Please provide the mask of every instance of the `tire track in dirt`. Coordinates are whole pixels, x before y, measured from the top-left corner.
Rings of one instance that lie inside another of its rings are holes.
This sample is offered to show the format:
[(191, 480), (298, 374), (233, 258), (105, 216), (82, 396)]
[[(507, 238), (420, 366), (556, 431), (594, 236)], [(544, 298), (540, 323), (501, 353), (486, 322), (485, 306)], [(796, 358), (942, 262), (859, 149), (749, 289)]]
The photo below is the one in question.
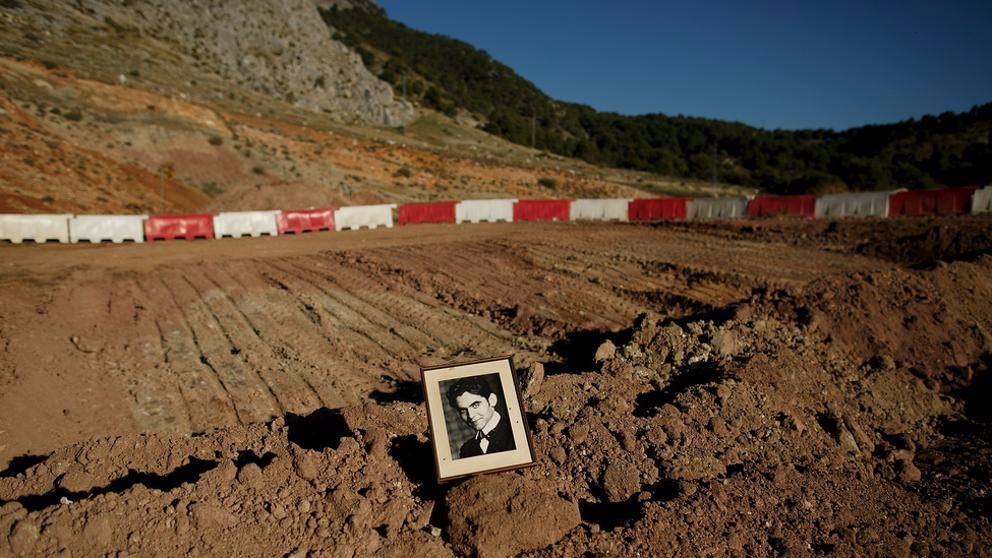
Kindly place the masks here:
[(220, 426), (229, 426), (239, 423), (233, 402), (217, 378), (200, 359), (200, 352), (193, 341), (193, 335), (180, 307), (159, 277), (144, 276), (134, 282), (144, 294), (144, 299), (149, 302), (150, 313), (154, 318), (159, 331), (166, 372), (176, 377), (183, 398), (189, 411), (189, 417), (192, 429), (198, 431)]
[[(326, 276), (340, 287), (355, 285), (350, 294), (389, 325), (391, 331), (408, 339), (416, 351), (409, 356), (408, 362), (432, 353), (442, 356), (457, 353), (466, 354), (465, 347), (472, 347), (477, 356), (488, 356), (512, 353), (525, 348), (526, 343), (518, 337), (482, 319), (467, 313), (455, 313), (440, 305), (436, 299), (395, 280), (391, 277), (383, 277), (367, 267), (361, 270), (354, 267), (338, 265)], [(407, 364), (409, 379), (418, 379), (417, 367)], [(333, 266), (334, 260), (328, 260)]]
[[(266, 299), (265, 291), (250, 292), (242, 281), (244, 273), (232, 273), (225, 267), (212, 266), (204, 271), (204, 276), (224, 294), (232, 307), (242, 318), (251, 330), (257, 341), (278, 365), (278, 370), (273, 373), (280, 376), (279, 381), (287, 386), (281, 390), (295, 395), (289, 400), (296, 402), (288, 407), (291, 412), (302, 414), (322, 406), (340, 406), (346, 401), (337, 390), (322, 389), (329, 375), (318, 363), (330, 361), (326, 355), (318, 359), (319, 349), (309, 350), (310, 360), (305, 359), (291, 342), (301, 336), (295, 333), (300, 328), (284, 326), (282, 306), (269, 304)], [(253, 269), (248, 272), (255, 274)]]
[(364, 275), (352, 273), (346, 268), (335, 268), (332, 272), (319, 273), (299, 262), (286, 261), (284, 271), (293, 273), (299, 278), (312, 284), (326, 294), (332, 296), (366, 322), (372, 326), (373, 330), (383, 332), (390, 340), (395, 339), (392, 357), (389, 368), (391, 372), (390, 376), (411, 379), (416, 377), (415, 357), (421, 354), (428, 348), (436, 345), (438, 340), (422, 331), (409, 325), (400, 315), (405, 304), (395, 300), (388, 301), (378, 300), (374, 292), (370, 288), (370, 282)]
[(519, 250), (530, 267), (541, 270), (541, 274), (550, 278), (546, 282), (553, 286), (554, 292), (563, 294), (553, 299), (557, 310), (565, 323), (585, 323), (585, 329), (604, 329), (615, 330), (629, 325), (631, 319), (644, 310), (643, 305), (622, 293), (629, 291), (651, 291), (660, 289), (660, 285), (645, 277), (615, 268), (601, 258), (595, 259), (586, 255), (585, 260), (568, 248), (560, 248), (552, 252), (539, 245), (530, 245)]
[(350, 349), (347, 354), (353, 355), (357, 362), (368, 362), (370, 358), (376, 358), (380, 364), (388, 363), (396, 354), (396, 348), (390, 349), (391, 343), (365, 320), (325, 290), (294, 274), (284, 270), (272, 262), (267, 261), (260, 264), (266, 269), (261, 274), (269, 283), (293, 296), (306, 317), (323, 331), (329, 340), (335, 339), (335, 334), (343, 334), (337, 342)]
[[(343, 343), (335, 330), (326, 328), (326, 322), (330, 321), (304, 293), (294, 292), (291, 287), (272, 277), (273, 271), (260, 263), (230, 262), (224, 268), (225, 273), (243, 288), (241, 300), (242, 309), (258, 324), (270, 323), (270, 328), (260, 327), (261, 337), (266, 339), (275, 352), (291, 362), (302, 365), (303, 378), (315, 391), (326, 406), (337, 407), (357, 403), (364, 395), (364, 370), (371, 366), (354, 349), (354, 335), (351, 344)], [(366, 338), (357, 341), (367, 343)]]
[(298, 266), (291, 260), (281, 260), (266, 263), (280, 276), (269, 278), (279, 280), (298, 293), (302, 293), (307, 289), (313, 292), (316, 305), (310, 305), (323, 311), (321, 325), (334, 326), (339, 331), (353, 334), (356, 339), (370, 341), (363, 353), (358, 354), (363, 363), (373, 364), (372, 369), (366, 364), (360, 368), (368, 369), (374, 373), (364, 378), (358, 378), (354, 389), (363, 397), (368, 395), (377, 385), (380, 380), (397, 377), (411, 379), (417, 376), (416, 357), (421, 351), (414, 342), (403, 337), (396, 330), (403, 325), (391, 318), (389, 313), (367, 304), (350, 293), (364, 290), (363, 285), (348, 284), (348, 292), (330, 277), (330, 271), (313, 272), (309, 270), (314, 264), (309, 261), (307, 267)]
[(322, 294), (324, 307), (342, 322), (369, 339), (373, 340), (387, 355), (389, 365), (403, 360), (411, 354), (416, 352), (415, 346), (405, 339), (395, 333), (393, 320), (377, 309), (365, 305), (350, 294), (349, 290), (361, 290), (361, 286), (349, 285), (347, 290), (323, 274), (301, 269), (288, 260), (278, 260), (267, 263), (272, 267), (289, 276), (312, 287)]
[(104, 359), (108, 366), (115, 367), (131, 398), (132, 413), (143, 431), (157, 431), (187, 432), (192, 428), (190, 411), (179, 386), (177, 377), (168, 373), (161, 334), (153, 319), (148, 318), (144, 293), (132, 279), (119, 279), (114, 281), (108, 318), (110, 323), (120, 328), (120, 333), (110, 346), (114, 352)]
[(360, 400), (373, 390), (378, 379), (385, 375), (395, 364), (395, 354), (380, 342), (382, 334), (373, 330), (370, 325), (318, 287), (291, 273), (286, 272), (271, 262), (261, 262), (260, 266), (264, 268), (262, 275), (265, 280), (292, 297), (297, 306), (301, 308), (305, 317), (312, 322), (309, 327), (315, 327), (328, 342), (331, 354), (342, 355), (345, 365), (338, 377), (339, 385), (356, 400)]
[[(457, 321), (466, 321), (486, 338), (495, 337), (516, 345), (520, 345), (520, 336), (504, 329), (488, 319), (488, 314), (472, 303), (482, 299), (476, 295), (496, 289), (513, 290), (512, 285), (494, 284), (489, 277), (488, 284), (466, 285), (465, 279), (471, 275), (471, 270), (480, 266), (476, 261), (470, 270), (448, 270), (441, 266), (450, 261), (447, 253), (442, 251), (445, 247), (433, 247), (429, 249), (415, 249), (397, 254), (390, 249), (365, 253), (359, 262), (365, 274), (377, 276), (379, 281), (389, 281), (390, 290), (402, 290), (407, 296), (419, 300), (426, 306), (443, 312)], [(469, 304), (455, 304), (444, 299), (444, 295), (452, 290), (451, 285), (462, 286), (459, 302)], [(501, 309), (504, 303), (498, 291), (490, 296)], [(458, 245), (459, 252), (468, 252), (472, 243)], [(427, 273), (415, 271), (418, 267), (431, 270)], [(406, 268), (398, 268), (396, 262), (408, 264)], [(392, 270), (386, 278), (383, 273), (384, 269)]]
[[(450, 294), (455, 299), (441, 298), (448, 305), (486, 317), (513, 311), (513, 307), (524, 308), (528, 314), (564, 325), (571, 324), (584, 328), (620, 328), (628, 321), (625, 315), (636, 316), (641, 307), (583, 279), (571, 277), (557, 269), (532, 262), (527, 253), (527, 246), (501, 242), (460, 244), (457, 255), (441, 250), (418, 249), (414, 252), (407, 250), (401, 258), (399, 253), (374, 254), (390, 261), (409, 262), (407, 270), (422, 267), (432, 270), (431, 276), (423, 277), (409, 270), (407, 284), (425, 282), (436, 292)], [(530, 333), (528, 328), (516, 328), (515, 333)], [(498, 282), (491, 281), (494, 275), (506, 279)]]
[(252, 370), (247, 369), (234, 354), (235, 347), (224, 333), (223, 326), (197, 291), (187, 279), (184, 270), (167, 269), (160, 272), (159, 277), (170, 286), (171, 293), (182, 310), (191, 329), (195, 346), (199, 349), (201, 361), (214, 373), (232, 400), (238, 419), (242, 424), (265, 421), (277, 415), (281, 410), (279, 404), (264, 381)]
[(327, 389), (327, 371), (320, 364), (329, 359), (321, 359), (318, 355), (328, 355), (330, 347), (325, 339), (316, 337), (312, 339), (307, 335), (314, 324), (288, 309), (296, 305), (296, 299), (276, 300), (286, 295), (261, 278), (253, 262), (224, 262), (214, 268), (209, 275), (218, 285), (222, 285), (239, 311), (244, 316), (256, 334), (285, 365), (289, 373), (296, 374), (301, 382), (308, 388), (321, 405), (332, 407), (345, 401), (337, 388)]
[(280, 415), (288, 411), (299, 414), (313, 409), (317, 401), (314, 393), (295, 375), (287, 374), (285, 369), (275, 369), (281, 362), (280, 357), (272, 353), (269, 346), (261, 342), (251, 325), (230, 299), (225, 288), (209, 279), (203, 268), (188, 271), (185, 278), (197, 292), (214, 316), (232, 347), (231, 354), (240, 358), (246, 368), (253, 371), (266, 386), (273, 399), (277, 404)]

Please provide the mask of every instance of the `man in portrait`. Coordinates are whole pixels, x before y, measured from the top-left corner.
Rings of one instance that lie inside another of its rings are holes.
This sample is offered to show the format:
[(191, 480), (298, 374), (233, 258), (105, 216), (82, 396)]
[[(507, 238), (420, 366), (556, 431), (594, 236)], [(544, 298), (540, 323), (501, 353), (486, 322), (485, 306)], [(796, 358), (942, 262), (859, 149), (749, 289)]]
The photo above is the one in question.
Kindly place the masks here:
[(458, 413), (463, 422), (474, 431), (474, 436), (462, 444), (459, 453), (459, 458), (490, 454), (516, 449), (509, 420), (500, 400), (501, 394), (497, 394), (485, 376), (472, 376), (455, 380), (449, 387), (446, 395), (449, 402)]

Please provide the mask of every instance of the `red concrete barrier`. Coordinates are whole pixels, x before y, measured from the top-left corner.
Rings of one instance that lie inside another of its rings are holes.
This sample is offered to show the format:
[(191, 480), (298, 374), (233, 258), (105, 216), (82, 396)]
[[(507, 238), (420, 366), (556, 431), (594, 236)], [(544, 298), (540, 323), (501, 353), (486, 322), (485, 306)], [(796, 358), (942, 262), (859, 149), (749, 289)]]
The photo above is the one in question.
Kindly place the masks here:
[(628, 220), (633, 221), (676, 220), (686, 220), (688, 204), (692, 199), (688, 197), (672, 197), (668, 198), (633, 199), (628, 206)]
[(951, 215), (969, 213), (971, 209), (971, 198), (977, 187), (973, 186), (949, 188), (934, 190), (916, 190), (899, 192), (890, 197), (890, 216), (918, 216)]
[(811, 218), (815, 216), (816, 197), (811, 195), (796, 195), (792, 196), (759, 196), (752, 199), (748, 202), (747, 213), (748, 217), (780, 216), (784, 215), (791, 216), (807, 217)]
[(334, 208), (318, 208), (316, 209), (290, 210), (282, 210), (277, 217), (278, 234), (300, 234), (305, 232), (326, 231), (335, 231)]
[(213, 214), (180, 214), (178, 215), (151, 215), (144, 222), (145, 241), (182, 239), (191, 240), (199, 238), (214, 239)]
[(520, 200), (514, 203), (513, 208), (513, 218), (514, 222), (528, 221), (568, 221), (570, 212), (570, 200), (566, 199), (558, 200)]
[(427, 223), (455, 223), (455, 206), (457, 202), (451, 201), (440, 201), (442, 202), (410, 203), (403, 204), (398, 207), (398, 221), (399, 225)]

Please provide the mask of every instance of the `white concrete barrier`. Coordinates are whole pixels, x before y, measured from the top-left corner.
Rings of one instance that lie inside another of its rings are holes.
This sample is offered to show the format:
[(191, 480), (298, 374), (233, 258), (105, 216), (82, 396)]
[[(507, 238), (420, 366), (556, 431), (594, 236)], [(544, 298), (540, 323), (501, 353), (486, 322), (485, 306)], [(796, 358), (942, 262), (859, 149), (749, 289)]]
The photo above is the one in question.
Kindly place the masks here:
[(468, 200), (457, 203), (455, 207), (455, 217), (456, 223), (463, 223), (496, 222), (500, 221), (513, 222), (513, 206), (517, 199)]
[(972, 204), (972, 210), (971, 208), (972, 214), (992, 212), (992, 186), (987, 186), (978, 190), (973, 193)]
[(742, 218), (747, 216), (747, 209), (748, 199), (744, 197), (725, 197), (721, 198), (694, 198), (688, 203), (687, 210), (687, 219), (723, 219)]
[(74, 215), (69, 220), (69, 230), (70, 242), (75, 243), (86, 241), (96, 243), (107, 241), (118, 243), (129, 241), (140, 243), (144, 242), (144, 221), (148, 215)]
[(341, 207), (335, 210), (335, 227), (337, 231), (349, 229), (359, 229), (363, 227), (373, 229), (382, 226), (389, 228), (393, 228), (393, 210), (398, 204), (380, 204), (378, 205), (354, 206)]
[(571, 201), (570, 208), (570, 220), (574, 221), (579, 220), (593, 220), (608, 221), (613, 220), (628, 221), (628, 207), (631, 199), (614, 198), (612, 199), (576, 199)]
[(885, 191), (883, 192), (861, 192), (834, 194), (830, 194), (817, 197), (815, 207), (815, 218), (870, 217), (889, 217), (889, 200), (892, 192)]
[(265, 211), (222, 212), (213, 216), (214, 234), (215, 238), (248, 236), (257, 237), (263, 235), (278, 236), (277, 217), (281, 211), (273, 210)]
[(9, 214), (1, 214), (0, 219), (0, 240), (5, 240), (18, 244), (26, 240), (31, 240), (38, 243), (53, 240), (64, 243), (69, 243), (69, 227), (68, 222), (71, 215), (67, 214), (41, 215)]

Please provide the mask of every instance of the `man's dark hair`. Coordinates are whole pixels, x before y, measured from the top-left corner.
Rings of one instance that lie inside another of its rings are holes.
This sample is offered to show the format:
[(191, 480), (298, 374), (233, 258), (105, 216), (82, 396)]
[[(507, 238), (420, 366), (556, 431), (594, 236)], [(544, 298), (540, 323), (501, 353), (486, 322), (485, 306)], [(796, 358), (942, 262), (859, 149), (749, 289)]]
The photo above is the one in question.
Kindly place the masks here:
[(466, 392), (486, 398), (495, 391), (484, 376), (472, 376), (470, 377), (460, 378), (450, 385), (447, 391), (446, 396), (451, 406), (457, 409), (457, 405), (456, 398)]

